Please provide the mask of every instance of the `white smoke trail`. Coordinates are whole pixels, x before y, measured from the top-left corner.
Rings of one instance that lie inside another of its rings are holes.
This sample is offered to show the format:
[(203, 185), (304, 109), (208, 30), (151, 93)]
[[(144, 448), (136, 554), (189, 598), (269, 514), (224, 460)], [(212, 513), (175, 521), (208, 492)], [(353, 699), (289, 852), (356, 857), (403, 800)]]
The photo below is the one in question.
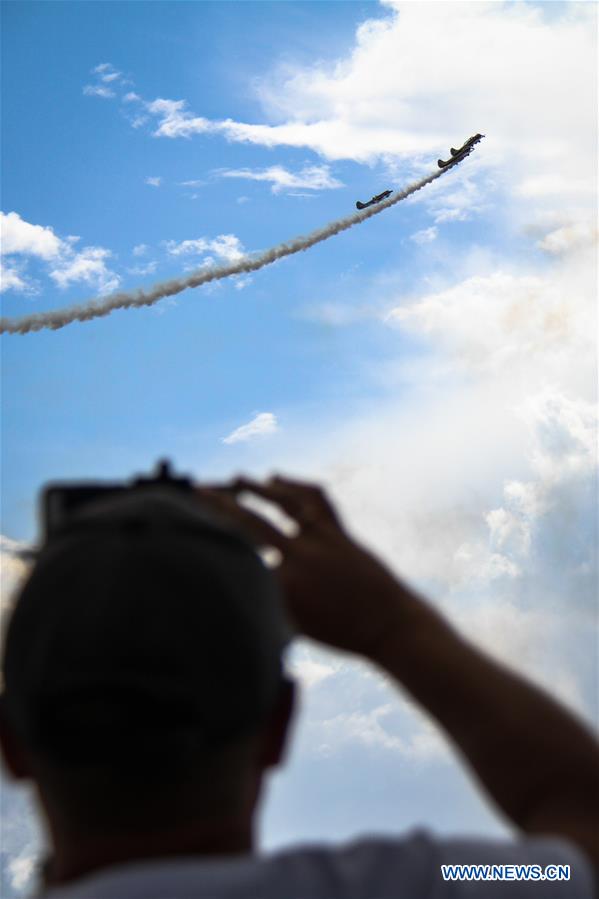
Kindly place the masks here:
[(166, 297), (175, 295), (186, 289), (195, 287), (236, 274), (252, 272), (286, 256), (308, 249), (318, 243), (364, 221), (401, 201), (441, 176), (447, 169), (441, 169), (411, 185), (379, 204), (336, 221), (307, 235), (280, 244), (257, 255), (244, 257), (236, 262), (221, 266), (197, 270), (184, 278), (173, 279), (156, 285), (146, 291), (140, 288), (132, 291), (118, 292), (107, 297), (91, 300), (83, 304), (12, 318), (0, 318), (0, 333), (17, 333), (24, 334), (46, 328), (57, 330), (75, 321), (85, 321), (108, 315), (114, 310), (140, 306), (149, 306)]

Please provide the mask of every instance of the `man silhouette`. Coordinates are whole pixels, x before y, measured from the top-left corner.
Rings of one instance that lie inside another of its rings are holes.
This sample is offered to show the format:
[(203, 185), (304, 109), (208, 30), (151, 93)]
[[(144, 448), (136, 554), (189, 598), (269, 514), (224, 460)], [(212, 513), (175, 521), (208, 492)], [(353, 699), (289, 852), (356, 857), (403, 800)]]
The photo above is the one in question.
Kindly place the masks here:
[[(456, 634), (432, 608), (347, 535), (328, 499), (318, 487), (275, 477), (264, 484), (244, 479), (186, 496), (160, 491), (93, 503), (48, 540), (16, 602), (5, 642), (0, 736), (6, 764), (15, 777), (33, 780), (53, 845), (40, 890), (44, 899), (347, 899), (442, 899), (446, 897), (591, 897), (599, 827), (597, 745), (585, 727), (543, 693), (488, 658)], [(253, 823), (265, 773), (282, 761), (293, 708), (294, 686), (283, 674), (281, 652), (295, 632), (331, 647), (364, 656), (398, 683), (438, 720), (489, 794), (521, 833), (511, 842), (438, 838), (420, 831), (387, 838), (367, 837), (339, 847), (297, 847), (262, 856), (255, 845)], [(505, 882), (443, 880), (441, 864), (536, 865), (539, 879)], [(298, 533), (291, 537), (237, 501), (247, 491), (276, 505), (297, 523)], [(253, 546), (274, 546), (282, 558), (275, 575), (263, 565)], [(569, 880), (551, 880), (558, 865), (569, 865)]]

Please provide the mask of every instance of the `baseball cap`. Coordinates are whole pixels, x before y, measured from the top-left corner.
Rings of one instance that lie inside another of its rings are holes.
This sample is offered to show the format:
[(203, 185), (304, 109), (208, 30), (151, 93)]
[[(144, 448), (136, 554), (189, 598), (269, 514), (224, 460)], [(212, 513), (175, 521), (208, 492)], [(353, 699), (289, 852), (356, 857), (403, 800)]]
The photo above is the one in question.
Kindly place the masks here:
[(26, 745), (60, 761), (95, 761), (139, 744), (156, 747), (178, 736), (192, 735), (208, 746), (220, 745), (259, 727), (273, 708), (283, 682), (282, 654), (292, 635), (274, 575), (245, 538), (193, 496), (184, 496), (166, 488), (134, 492), (90, 503), (43, 544), (32, 571), (18, 596), (7, 631), (3, 661), (5, 714)]

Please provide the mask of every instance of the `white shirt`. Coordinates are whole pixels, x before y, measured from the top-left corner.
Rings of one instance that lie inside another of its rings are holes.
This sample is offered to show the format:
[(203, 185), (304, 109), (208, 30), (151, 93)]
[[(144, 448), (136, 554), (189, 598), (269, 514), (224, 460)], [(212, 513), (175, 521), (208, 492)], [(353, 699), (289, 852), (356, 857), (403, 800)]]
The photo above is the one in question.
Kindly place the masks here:
[[(592, 868), (579, 851), (566, 842), (552, 838), (532, 839), (515, 842), (496, 842), (467, 839), (438, 839), (425, 832), (415, 831), (402, 838), (366, 837), (340, 846), (308, 845), (285, 849), (266, 855), (245, 854), (225, 857), (184, 857), (141, 862), (104, 869), (67, 886), (54, 888), (40, 894), (37, 899), (494, 899), (536, 899), (541, 896), (556, 899), (592, 899)], [(535, 865), (570, 865), (570, 880), (536, 882), (513, 879), (514, 868), (504, 870), (510, 882), (444, 880), (441, 871), (442, 864)]]

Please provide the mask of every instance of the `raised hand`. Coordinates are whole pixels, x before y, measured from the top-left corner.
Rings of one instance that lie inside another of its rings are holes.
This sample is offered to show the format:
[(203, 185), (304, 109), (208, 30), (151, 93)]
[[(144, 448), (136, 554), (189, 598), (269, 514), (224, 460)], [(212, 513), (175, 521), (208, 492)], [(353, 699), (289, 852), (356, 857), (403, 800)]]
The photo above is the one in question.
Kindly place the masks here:
[[(273, 546), (281, 553), (281, 564), (277, 569), (291, 621), (300, 633), (336, 648), (375, 657), (390, 628), (396, 629), (412, 598), (407, 589), (372, 555), (353, 541), (345, 531), (334, 508), (320, 487), (280, 476), (263, 483), (247, 478), (239, 478), (225, 487), (214, 489), (199, 488), (199, 498), (210, 503), (250, 537), (257, 546)], [(297, 524), (297, 536), (288, 536), (260, 515), (240, 505), (237, 498), (249, 492), (264, 499), (278, 507)]]

